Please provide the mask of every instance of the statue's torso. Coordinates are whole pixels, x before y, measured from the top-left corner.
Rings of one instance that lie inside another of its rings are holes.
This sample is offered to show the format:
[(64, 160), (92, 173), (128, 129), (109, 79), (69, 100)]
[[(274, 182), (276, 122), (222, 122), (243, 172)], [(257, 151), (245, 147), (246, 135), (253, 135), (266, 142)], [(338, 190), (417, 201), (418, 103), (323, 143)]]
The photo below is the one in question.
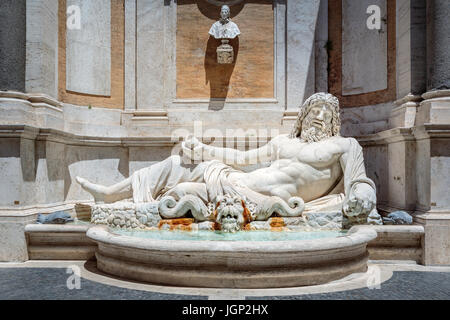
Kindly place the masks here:
[(239, 175), (240, 182), (254, 191), (271, 196), (278, 196), (286, 200), (294, 196), (300, 196), (306, 201), (310, 201), (316, 199), (325, 195), (332, 190), (342, 176), (342, 170), (339, 159), (345, 151), (345, 138), (336, 137), (315, 143), (306, 143), (302, 142), (298, 139), (291, 139), (286, 136), (282, 136), (277, 138), (273, 143), (275, 153), (271, 159), (274, 159), (269, 167), (256, 170), (252, 172)]
[(210, 30), (209, 34), (213, 36), (217, 39), (233, 39), (237, 36), (240, 35), (240, 31), (238, 27), (234, 22), (230, 21), (226, 22), (228, 23), (223, 23), (219, 21), (218, 21), (213, 24), (213, 25)]

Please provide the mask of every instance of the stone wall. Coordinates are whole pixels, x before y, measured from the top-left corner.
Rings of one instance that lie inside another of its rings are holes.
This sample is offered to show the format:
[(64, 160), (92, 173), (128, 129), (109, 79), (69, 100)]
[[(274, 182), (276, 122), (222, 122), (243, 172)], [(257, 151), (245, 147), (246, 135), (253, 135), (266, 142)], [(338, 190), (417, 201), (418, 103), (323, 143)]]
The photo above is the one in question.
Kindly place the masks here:
[(26, 0), (5, 0), (0, 2), (0, 86), (0, 90), (10, 90), (25, 91), (25, 82), (26, 34)]

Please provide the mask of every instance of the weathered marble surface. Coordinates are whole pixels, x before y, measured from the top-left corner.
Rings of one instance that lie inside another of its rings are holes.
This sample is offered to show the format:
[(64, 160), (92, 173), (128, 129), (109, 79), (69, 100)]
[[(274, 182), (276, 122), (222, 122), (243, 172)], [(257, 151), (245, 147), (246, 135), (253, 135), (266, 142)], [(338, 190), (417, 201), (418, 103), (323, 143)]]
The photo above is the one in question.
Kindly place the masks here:
[(94, 226), (88, 230), (87, 237), (99, 244), (96, 254), (98, 268), (104, 272), (135, 280), (168, 285), (201, 287), (252, 288), (288, 287), (319, 284), (339, 279), (356, 272), (365, 272), (367, 268), (367, 243), (376, 238), (377, 233), (370, 228), (352, 229), (343, 237), (298, 241), (192, 241), (144, 239), (130, 236), (116, 235), (104, 226)]
[[(355, 139), (340, 137), (339, 100), (330, 94), (319, 93), (310, 97), (301, 107), (294, 127), (290, 135), (279, 135), (263, 146), (247, 151), (206, 145), (194, 137), (187, 138), (182, 144), (183, 156), (174, 155), (160, 162), (136, 172), (130, 177), (114, 185), (108, 187), (92, 183), (85, 179), (76, 176), (76, 181), (88, 192), (92, 194), (97, 203), (111, 202), (131, 198), (135, 204), (158, 202), (159, 215), (166, 218), (182, 218), (190, 211), (196, 221), (214, 220), (225, 232), (242, 230), (245, 223), (252, 221), (265, 221), (275, 214), (284, 217), (297, 217), (302, 215), (303, 211), (320, 212), (342, 210), (346, 218), (346, 226), (368, 223), (381, 223), (380, 217), (376, 211), (375, 183), (366, 176), (363, 159), (362, 149)], [(268, 162), (268, 166), (247, 172), (241, 167)], [(104, 215), (105, 223), (109, 224), (116, 218)], [(328, 223), (317, 218), (316, 222), (318, 227)], [(198, 164), (194, 169), (185, 165), (192, 161)], [(136, 227), (138, 222), (127, 221)], [(126, 223), (118, 218), (117, 222)]]
[(132, 202), (120, 202), (120, 203), (100, 205), (95, 205), (92, 207), (91, 218), (91, 223), (107, 225), (118, 228), (141, 229), (156, 227), (161, 219), (158, 213), (158, 208), (156, 203), (136, 204)]
[(300, 1), (287, 1), (286, 17), (287, 21), (287, 40), (286, 44), (287, 48), (287, 66), (286, 70), (287, 83), (286, 87), (287, 93), (287, 109), (294, 109), (298, 107), (299, 101), (304, 101), (307, 97), (313, 93), (315, 89), (314, 84), (314, 32), (310, 32), (315, 29), (320, 5), (320, 1), (310, 0), (302, 0)]
[(230, 8), (226, 5), (221, 6), (221, 20), (215, 22), (211, 27), (209, 34), (216, 39), (233, 39), (240, 35), (240, 31), (238, 27), (235, 23), (231, 21), (230, 16)]
[(169, 57), (165, 56), (162, 51), (165, 45), (165, 38), (171, 42), (170, 34), (166, 33), (165, 29), (167, 25), (164, 8), (164, 1), (156, 0), (150, 0), (146, 1), (137, 1), (136, 32), (136, 97), (137, 109), (162, 109), (164, 102), (164, 80), (167, 75), (163, 74), (165, 73), (164, 63), (171, 63)]
[(1, 31), (0, 44), (0, 90), (12, 90), (25, 91), (26, 56), (26, 36), (27, 28), (24, 22), (26, 19), (26, 11), (27, 7), (26, 0), (10, 0), (0, 2), (0, 27)]
[(81, 30), (67, 28), (66, 47), (66, 89), (75, 92), (96, 95), (107, 96), (111, 96), (111, 2), (108, 0), (99, 0), (95, 1), (83, 0), (67, 0), (67, 8), (73, 5), (79, 6), (81, 17)]
[(370, 5), (376, 5), (380, 7), (381, 11), (381, 18), (386, 17), (387, 13), (386, 0), (363, 0), (359, 1), (347, 0), (342, 1), (342, 16), (343, 20), (342, 25), (342, 91), (343, 95), (354, 95), (382, 90), (387, 88), (387, 36), (386, 23), (381, 21), (382, 30), (372, 30), (367, 28), (366, 22), (369, 16), (365, 12)]
[(26, 32), (27, 33), (26, 40), (26, 92), (45, 94), (55, 98), (58, 97), (58, 24), (58, 1), (50, 0), (35, 0), (31, 1), (27, 1)]

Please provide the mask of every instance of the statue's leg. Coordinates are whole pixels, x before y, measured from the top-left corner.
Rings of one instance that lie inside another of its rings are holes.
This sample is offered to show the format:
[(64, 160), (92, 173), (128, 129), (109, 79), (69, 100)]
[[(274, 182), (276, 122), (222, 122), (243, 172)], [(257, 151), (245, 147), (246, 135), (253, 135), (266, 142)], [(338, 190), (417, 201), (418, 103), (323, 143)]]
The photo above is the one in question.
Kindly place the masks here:
[(152, 202), (161, 195), (183, 182), (191, 182), (191, 169), (183, 164), (180, 157), (175, 155), (168, 158), (160, 162), (154, 164), (149, 167), (139, 170), (132, 175), (132, 181), (133, 199), (135, 203)]
[(134, 203), (153, 202), (162, 194), (174, 188), (178, 185), (184, 182), (203, 182), (203, 173), (206, 163), (200, 164), (193, 170), (187, 166), (183, 165), (179, 156), (171, 156), (169, 158), (137, 171), (129, 178), (119, 183), (109, 187), (95, 184), (76, 176), (76, 181), (87, 191), (93, 195), (96, 202), (113, 202), (133, 197)]
[(187, 195), (194, 195), (200, 198), (204, 203), (208, 203), (208, 197), (205, 183), (189, 182), (185, 182), (179, 184), (164, 194), (163, 197), (169, 196), (173, 197), (177, 202), (182, 198)]
[(123, 200), (131, 197), (132, 194), (131, 189), (131, 177), (111, 186), (105, 186), (92, 183), (87, 180), (80, 177), (76, 177), (76, 181), (80, 184), (83, 189), (87, 191), (93, 196), (96, 203), (113, 202)]

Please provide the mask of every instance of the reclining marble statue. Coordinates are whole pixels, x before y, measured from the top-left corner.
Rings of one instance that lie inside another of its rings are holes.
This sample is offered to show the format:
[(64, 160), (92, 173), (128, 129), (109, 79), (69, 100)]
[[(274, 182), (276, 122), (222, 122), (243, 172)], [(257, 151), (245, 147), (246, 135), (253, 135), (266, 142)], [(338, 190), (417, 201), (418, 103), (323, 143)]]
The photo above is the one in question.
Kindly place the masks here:
[[(153, 165), (135, 172), (131, 177), (119, 183), (108, 187), (91, 183), (84, 179), (77, 177), (77, 181), (82, 187), (93, 195), (96, 203), (114, 202), (130, 197), (135, 204), (150, 203), (157, 203), (160, 216), (168, 219), (182, 217), (191, 212), (196, 222), (209, 221), (217, 221), (228, 231), (240, 230), (245, 223), (252, 221), (266, 221), (273, 216), (284, 217), (301, 217), (307, 213), (340, 212), (342, 217), (350, 224), (383, 224), (376, 208), (376, 188), (374, 182), (366, 176), (362, 148), (355, 138), (347, 138), (340, 136), (339, 100), (329, 93), (315, 93), (301, 106), (296, 123), (290, 134), (279, 135), (260, 148), (244, 151), (228, 148), (222, 148), (204, 144), (194, 137), (187, 138), (182, 144), (183, 155), (193, 159), (204, 159), (196, 167), (183, 165), (183, 157), (176, 155)], [(269, 163), (269, 165), (249, 172), (243, 172), (242, 167), (253, 163)]]

